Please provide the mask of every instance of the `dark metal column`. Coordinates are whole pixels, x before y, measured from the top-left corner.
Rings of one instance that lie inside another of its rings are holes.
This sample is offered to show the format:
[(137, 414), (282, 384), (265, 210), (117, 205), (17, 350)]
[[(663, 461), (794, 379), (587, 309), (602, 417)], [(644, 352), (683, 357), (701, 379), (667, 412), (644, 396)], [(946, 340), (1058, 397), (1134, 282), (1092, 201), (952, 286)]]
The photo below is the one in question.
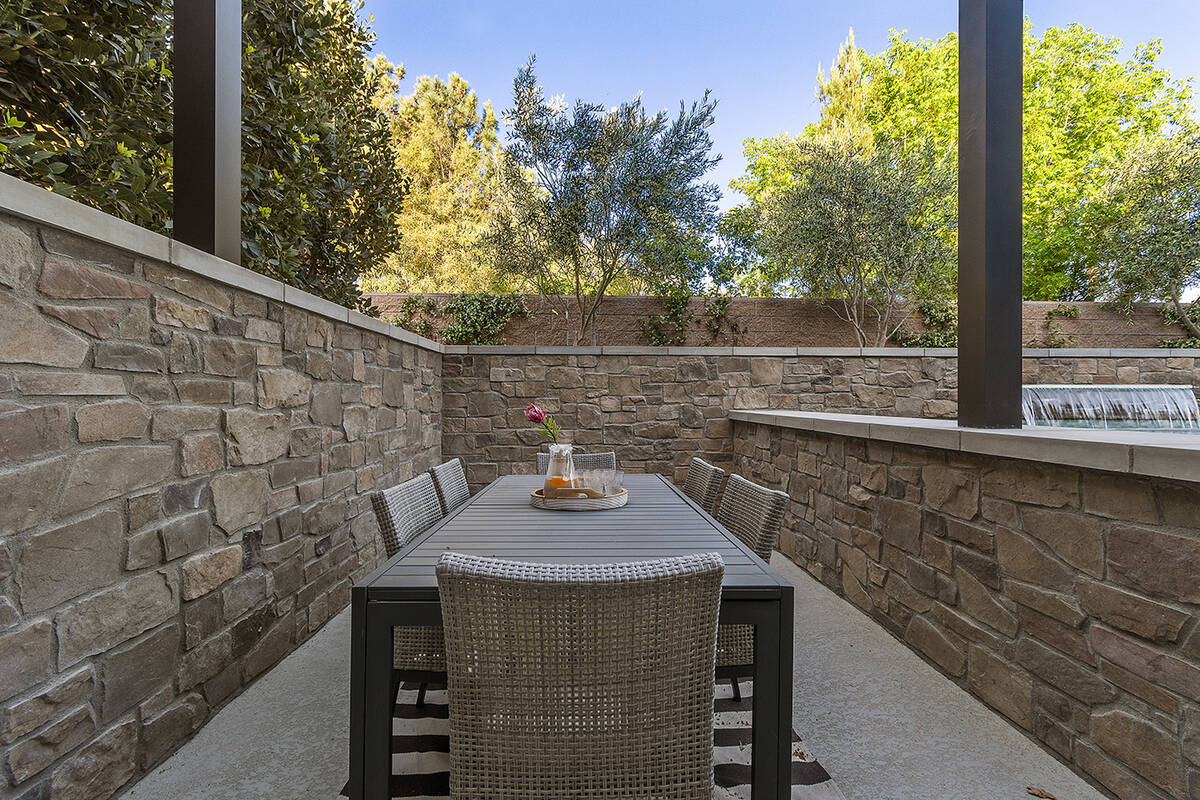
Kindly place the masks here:
[(963, 426), (989, 428), (1021, 428), (1022, 200), (1022, 70), (1023, 0), (959, 0), (959, 102), (958, 423)]
[(240, 228), (241, 20), (241, 0), (175, 0), (174, 13), (174, 239), (240, 264)]

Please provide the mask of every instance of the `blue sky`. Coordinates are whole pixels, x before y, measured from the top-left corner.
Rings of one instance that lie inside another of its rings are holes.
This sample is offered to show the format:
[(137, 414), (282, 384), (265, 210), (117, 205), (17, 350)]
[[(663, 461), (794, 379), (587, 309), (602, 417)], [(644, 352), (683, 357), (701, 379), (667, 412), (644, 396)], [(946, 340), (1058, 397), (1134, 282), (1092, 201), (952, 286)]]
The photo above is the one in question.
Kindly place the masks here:
[[(819, 113), (814, 94), (816, 68), (830, 63), (851, 26), (859, 45), (872, 52), (883, 48), (889, 28), (906, 29), (910, 36), (936, 38), (957, 27), (957, 0), (824, 0), (817, 2), (742, 0), (559, 2), (452, 0), (365, 0), (378, 34), (376, 51), (407, 66), (406, 91), (417, 75), (459, 73), (499, 112), (509, 105), (512, 77), (531, 52), (537, 54), (539, 79), (549, 93), (612, 105), (641, 93), (648, 109), (677, 108), (679, 100), (695, 100), (709, 87), (719, 101), (713, 148), (725, 157), (710, 177), (723, 189), (723, 208), (737, 203), (738, 197), (726, 184), (743, 171), (742, 142), (747, 137), (799, 131)], [(1195, 0), (1026, 0), (1026, 13), (1037, 28), (1079, 22), (1131, 45), (1156, 37), (1164, 40), (1163, 64), (1177, 77), (1200, 75), (1200, 3)]]

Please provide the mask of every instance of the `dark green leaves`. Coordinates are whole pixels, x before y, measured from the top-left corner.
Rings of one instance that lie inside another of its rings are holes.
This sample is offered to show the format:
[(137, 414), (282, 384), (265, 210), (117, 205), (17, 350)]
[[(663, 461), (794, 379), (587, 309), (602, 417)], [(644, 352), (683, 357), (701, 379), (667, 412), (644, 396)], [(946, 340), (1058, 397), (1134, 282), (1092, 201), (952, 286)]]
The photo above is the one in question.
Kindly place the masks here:
[[(357, 277), (395, 251), (399, 239), (395, 219), (403, 199), (403, 186), (389, 141), (389, 107), (376, 94), (390, 67), (365, 60), (374, 35), (359, 17), (361, 2), (351, 0), (244, 0), (242, 233), (244, 265), (344, 305), (363, 308)], [(0, 6), (0, 169), (151, 229), (169, 233), (172, 215), (171, 0), (108, 0), (81, 4), (64, 0), (10, 0)]]

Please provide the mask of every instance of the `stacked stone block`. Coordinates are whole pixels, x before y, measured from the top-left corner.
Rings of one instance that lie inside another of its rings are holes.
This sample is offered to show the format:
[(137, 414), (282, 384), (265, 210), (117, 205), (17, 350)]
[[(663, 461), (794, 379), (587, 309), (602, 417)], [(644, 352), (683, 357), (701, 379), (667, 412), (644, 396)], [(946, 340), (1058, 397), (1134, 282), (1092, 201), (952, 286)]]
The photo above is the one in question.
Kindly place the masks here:
[(393, 484), (436, 464), (440, 445), (440, 355), (434, 352), (61, 232), (0, 216), (0, 629), (0, 798), (105, 799), (170, 753), (225, 702), (309, 636), (348, 603), (351, 583), (378, 564), (382, 551), (367, 494), (376, 486)]
[(737, 422), (734, 429), (735, 469), (752, 479), (786, 490), (792, 498), (780, 544), (785, 554), (1079, 771), (1123, 800), (1200, 798), (1200, 526), (1200, 484), (1144, 478)]
[[(661, 473), (682, 481), (692, 455), (727, 466), (731, 459), (730, 427), (724, 413), (731, 409), (772, 409), (953, 419), (957, 412), (957, 364), (954, 355), (921, 355), (909, 350), (881, 356), (800, 356), (719, 354), (711, 349), (664, 350), (638, 347), (619, 354), (608, 348), (556, 348), (552, 354), (525, 347), (470, 347), (467, 352), (443, 354), (444, 456), (463, 458), (472, 487), (477, 489), (499, 475), (529, 472), (544, 440), (522, 415), (527, 404), (536, 402), (556, 416), (569, 440), (587, 449), (613, 449), (623, 470)], [(1090, 357), (1025, 358), (1026, 380), (1031, 383), (1174, 383), (1200, 386), (1200, 359)]]

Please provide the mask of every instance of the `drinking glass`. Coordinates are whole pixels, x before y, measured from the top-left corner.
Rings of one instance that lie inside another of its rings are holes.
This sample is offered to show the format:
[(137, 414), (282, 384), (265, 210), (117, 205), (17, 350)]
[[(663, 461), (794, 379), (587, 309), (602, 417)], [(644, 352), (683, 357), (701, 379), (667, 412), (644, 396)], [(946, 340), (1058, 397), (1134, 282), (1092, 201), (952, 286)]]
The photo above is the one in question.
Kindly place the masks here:
[(610, 470), (606, 472), (605, 479), (604, 494), (607, 496), (612, 496), (617, 494), (622, 490), (624, 473), (621, 471), (614, 471)]

